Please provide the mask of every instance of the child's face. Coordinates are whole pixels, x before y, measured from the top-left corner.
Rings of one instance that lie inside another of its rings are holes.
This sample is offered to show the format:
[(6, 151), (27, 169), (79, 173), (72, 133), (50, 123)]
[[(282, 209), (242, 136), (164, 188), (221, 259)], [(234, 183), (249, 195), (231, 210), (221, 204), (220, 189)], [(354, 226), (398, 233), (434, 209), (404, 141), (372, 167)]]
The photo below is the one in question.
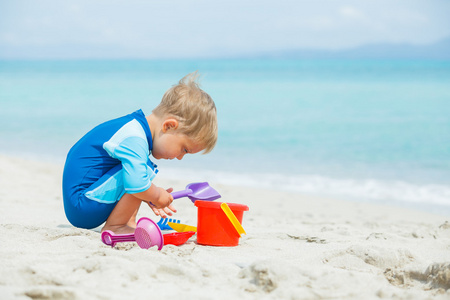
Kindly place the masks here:
[(202, 151), (204, 148), (185, 135), (177, 133), (171, 131), (163, 133), (155, 138), (153, 142), (153, 146), (152, 155), (157, 159), (177, 159), (181, 160), (187, 152), (188, 153), (193, 154)]

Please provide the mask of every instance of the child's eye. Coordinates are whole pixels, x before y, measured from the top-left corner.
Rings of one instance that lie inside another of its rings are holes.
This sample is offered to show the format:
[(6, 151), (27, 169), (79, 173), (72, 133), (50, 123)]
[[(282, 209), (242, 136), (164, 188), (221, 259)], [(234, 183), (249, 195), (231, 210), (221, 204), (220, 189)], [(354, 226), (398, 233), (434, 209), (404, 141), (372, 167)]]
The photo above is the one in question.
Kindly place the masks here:
[(185, 147), (184, 152), (187, 153), (188, 153), (188, 151)]

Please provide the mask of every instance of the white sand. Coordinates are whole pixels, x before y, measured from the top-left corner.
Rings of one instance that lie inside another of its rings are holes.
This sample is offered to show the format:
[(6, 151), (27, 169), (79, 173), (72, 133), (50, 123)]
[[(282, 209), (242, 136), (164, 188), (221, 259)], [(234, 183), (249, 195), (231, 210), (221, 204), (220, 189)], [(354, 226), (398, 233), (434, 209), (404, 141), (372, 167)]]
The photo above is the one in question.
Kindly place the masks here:
[[(290, 299), (392, 299), (450, 299), (450, 225), (445, 217), (400, 208), (307, 197), (300, 195), (218, 185), (210, 182), (223, 196), (223, 201), (246, 204), (251, 208), (244, 215), (243, 225), (247, 233), (236, 247), (212, 247), (197, 245), (195, 236), (182, 246), (166, 246), (159, 252), (155, 247), (145, 251), (133, 243), (127, 243), (111, 248), (101, 243), (99, 231), (73, 228), (65, 218), (61, 196), (61, 180), (62, 166), (31, 162), (0, 155), (0, 299)], [(190, 225), (196, 225), (197, 208), (187, 199), (176, 200), (177, 218)], [(187, 182), (158, 182), (162, 186), (183, 189)], [(140, 214), (159, 220), (144, 205)]]

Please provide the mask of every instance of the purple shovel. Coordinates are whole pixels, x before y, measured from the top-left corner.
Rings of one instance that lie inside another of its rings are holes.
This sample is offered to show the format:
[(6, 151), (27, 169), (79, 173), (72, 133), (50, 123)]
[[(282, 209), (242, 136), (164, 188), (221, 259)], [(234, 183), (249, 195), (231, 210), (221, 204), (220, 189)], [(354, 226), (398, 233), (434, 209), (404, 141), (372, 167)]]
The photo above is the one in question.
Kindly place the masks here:
[(188, 197), (193, 203), (197, 200), (214, 201), (222, 196), (206, 182), (201, 182), (197, 183), (192, 183), (187, 185), (185, 190), (170, 193), (175, 200), (182, 197)]

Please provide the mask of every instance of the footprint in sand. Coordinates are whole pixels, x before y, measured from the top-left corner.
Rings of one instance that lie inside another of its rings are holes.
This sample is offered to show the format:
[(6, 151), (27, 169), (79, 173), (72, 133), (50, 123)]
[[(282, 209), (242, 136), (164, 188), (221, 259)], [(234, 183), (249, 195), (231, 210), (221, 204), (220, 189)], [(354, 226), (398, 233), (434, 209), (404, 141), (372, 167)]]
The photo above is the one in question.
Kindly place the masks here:
[(246, 291), (254, 292), (258, 289), (260, 289), (267, 293), (269, 293), (276, 289), (278, 285), (277, 282), (277, 277), (275, 273), (271, 269), (269, 265), (265, 263), (255, 263), (250, 266), (244, 269), (240, 272), (239, 277), (243, 279), (249, 279), (250, 285), (246, 287)]
[(29, 290), (24, 293), (24, 295), (32, 299), (76, 299), (76, 296), (74, 292), (69, 290), (65, 288), (51, 287), (41, 287), (37, 288), (34, 288)]
[(412, 286), (421, 286), (425, 290), (434, 290), (438, 293), (442, 293), (450, 289), (450, 263), (435, 263), (428, 266), (428, 268), (424, 271), (407, 271), (399, 269), (391, 269), (389, 268), (385, 270), (384, 274), (387, 280), (392, 284), (399, 287), (405, 288), (409, 288)]
[(414, 256), (406, 249), (391, 249), (383, 247), (370, 246), (370, 248), (362, 245), (355, 245), (344, 250), (340, 250), (330, 254), (323, 261), (328, 264), (338, 268), (359, 270), (364, 269), (369, 269), (372, 267), (378, 268), (384, 270), (388, 268), (394, 268), (402, 266), (415, 260)]

